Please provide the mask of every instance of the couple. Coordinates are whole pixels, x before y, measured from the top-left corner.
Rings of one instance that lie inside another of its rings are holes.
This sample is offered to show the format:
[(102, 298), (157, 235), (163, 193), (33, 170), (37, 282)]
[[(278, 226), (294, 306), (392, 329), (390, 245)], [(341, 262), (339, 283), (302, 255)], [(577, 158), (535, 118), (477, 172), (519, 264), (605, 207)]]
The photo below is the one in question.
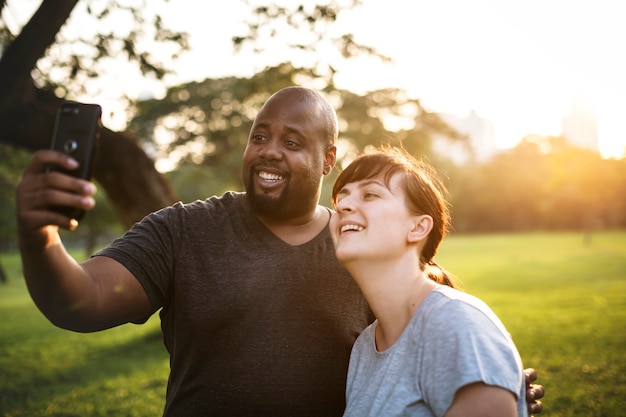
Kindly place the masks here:
[[(385, 171), (370, 177), (371, 172), (341, 175), (346, 183), (334, 192), (338, 215), (331, 220), (332, 211), (318, 204), (323, 176), (331, 171), (336, 161), (337, 118), (334, 109), (318, 92), (294, 86), (275, 93), (260, 110), (252, 126), (243, 159), (244, 193), (231, 193), (188, 204), (176, 204), (151, 214), (97, 255), (79, 265), (64, 249), (57, 227), (76, 228), (76, 222), (47, 209), (51, 206), (66, 205), (88, 210), (93, 207), (93, 184), (45, 170), (50, 164), (73, 170), (76, 164), (62, 154), (39, 150), (26, 170), (16, 192), (19, 241), (26, 284), (36, 305), (55, 325), (75, 331), (92, 332), (131, 322), (141, 323), (158, 310), (161, 318), (164, 343), (171, 357), (164, 416), (250, 415), (285, 416), (339, 416), (344, 412), (348, 363), (355, 339), (373, 320), (372, 311), (380, 317), (377, 325), (368, 329), (355, 348), (348, 390), (363, 382), (365, 369), (358, 363), (372, 345), (367, 343), (368, 332), (374, 338), (376, 350), (368, 354), (385, 356), (397, 349), (392, 334), (398, 330), (386, 325), (398, 306), (386, 309), (384, 300), (367, 293), (381, 284), (366, 279), (367, 247), (357, 246), (361, 236), (381, 226), (364, 213), (377, 205), (354, 201), (361, 184), (377, 179), (390, 194), (399, 181), (396, 175), (385, 180)], [(396, 251), (404, 246), (405, 258), (421, 254), (414, 288), (422, 307), (418, 310), (437, 308), (447, 299), (446, 311), (486, 313), (476, 301), (423, 278), (433, 267), (430, 261), (441, 237), (431, 238), (425, 228), (436, 221), (437, 213), (407, 211), (404, 221), (386, 219), (387, 242), (398, 239), (409, 218), (422, 218), (422, 237), (394, 243)], [(439, 398), (432, 412), (453, 411), (454, 401), (484, 402), (482, 390), (488, 390), (488, 409), (492, 400), (515, 405), (527, 400), (530, 411), (540, 412), (543, 387), (531, 385), (524, 401), (521, 367), (515, 358), (514, 375), (519, 387), (509, 387), (510, 380), (492, 381), (490, 375), (461, 382), (445, 406)], [(495, 340), (504, 358), (513, 360), (517, 352), (509, 341)], [(438, 362), (420, 364), (427, 378), (428, 367), (445, 384), (459, 375), (438, 375)], [(330, 231), (336, 238), (338, 258), (352, 271), (363, 292), (336, 258)], [(486, 319), (494, 334), (501, 330), (496, 318)], [(411, 362), (389, 370), (395, 372), (418, 364), (412, 355)], [(414, 334), (420, 323), (406, 323), (407, 333)], [(348, 401), (368, 408), (348, 391)], [(422, 387), (424, 395), (440, 386)], [(527, 385), (534, 381), (534, 372), (528, 372)], [(345, 217), (348, 231), (339, 235)], [(396, 378), (388, 388), (402, 384)], [(394, 194), (402, 202), (405, 194)], [(404, 211), (399, 203), (395, 210)]]

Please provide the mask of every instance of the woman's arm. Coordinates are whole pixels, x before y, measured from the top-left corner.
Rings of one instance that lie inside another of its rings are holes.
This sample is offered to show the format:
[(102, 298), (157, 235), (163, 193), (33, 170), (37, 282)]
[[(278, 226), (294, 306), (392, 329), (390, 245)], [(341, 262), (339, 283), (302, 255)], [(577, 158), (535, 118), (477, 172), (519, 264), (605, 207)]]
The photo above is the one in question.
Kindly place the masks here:
[(453, 401), (450, 407), (444, 417), (518, 417), (515, 394), (503, 388), (478, 382), (461, 387), (456, 393)]

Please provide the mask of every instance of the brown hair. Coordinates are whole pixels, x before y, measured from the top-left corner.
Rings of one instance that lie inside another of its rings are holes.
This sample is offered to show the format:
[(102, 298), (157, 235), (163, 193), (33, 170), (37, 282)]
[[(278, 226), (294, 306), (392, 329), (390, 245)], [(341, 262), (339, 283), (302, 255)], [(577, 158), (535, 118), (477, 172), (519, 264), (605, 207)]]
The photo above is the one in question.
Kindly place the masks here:
[(439, 245), (448, 229), (450, 220), (449, 206), (444, 197), (446, 190), (433, 167), (422, 161), (417, 160), (403, 148), (387, 146), (379, 146), (357, 157), (338, 177), (332, 189), (332, 202), (336, 206), (338, 193), (346, 184), (376, 177), (383, 172), (385, 182), (388, 186), (391, 178), (396, 174), (401, 174), (401, 185), (406, 195), (409, 210), (416, 214), (427, 214), (433, 218), (433, 227), (422, 250), (420, 257), (420, 266), (431, 280), (455, 288), (453, 280), (445, 270), (433, 261)]

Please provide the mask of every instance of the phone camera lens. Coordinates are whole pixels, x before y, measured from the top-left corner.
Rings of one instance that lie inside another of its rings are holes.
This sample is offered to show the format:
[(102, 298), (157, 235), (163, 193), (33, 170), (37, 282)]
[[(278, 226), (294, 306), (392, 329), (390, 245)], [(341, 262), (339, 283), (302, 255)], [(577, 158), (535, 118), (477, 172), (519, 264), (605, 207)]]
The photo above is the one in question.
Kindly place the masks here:
[(61, 108), (61, 114), (66, 115), (75, 115), (79, 114), (79, 110), (80, 111), (78, 107), (68, 106)]
[(70, 154), (75, 152), (78, 147), (78, 143), (74, 140), (67, 140), (64, 144), (64, 149), (65, 153)]

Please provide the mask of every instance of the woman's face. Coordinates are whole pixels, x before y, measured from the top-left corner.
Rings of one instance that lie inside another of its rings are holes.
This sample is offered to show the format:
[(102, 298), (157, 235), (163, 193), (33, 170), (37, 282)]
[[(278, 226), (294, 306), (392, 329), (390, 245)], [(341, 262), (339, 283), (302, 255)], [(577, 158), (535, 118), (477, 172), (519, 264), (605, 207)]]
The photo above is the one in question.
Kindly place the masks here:
[(409, 240), (409, 234), (412, 229), (418, 216), (409, 212), (407, 207), (405, 193), (401, 185), (401, 175), (397, 174), (391, 177), (388, 186), (384, 180), (384, 173), (376, 177), (346, 184), (337, 194), (336, 213), (331, 219), (330, 228), (338, 260), (343, 264), (358, 260), (377, 260), (392, 261), (405, 253)]

